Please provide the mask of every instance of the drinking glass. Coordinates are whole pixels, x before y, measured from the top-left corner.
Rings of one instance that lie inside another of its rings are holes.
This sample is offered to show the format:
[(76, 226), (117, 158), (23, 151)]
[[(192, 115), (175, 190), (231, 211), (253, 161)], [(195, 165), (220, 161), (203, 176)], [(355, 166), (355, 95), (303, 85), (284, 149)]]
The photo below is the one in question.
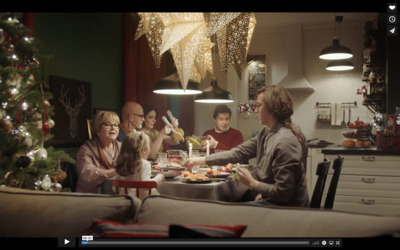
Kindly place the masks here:
[(166, 167), (169, 162), (167, 153), (161, 153), (161, 152), (157, 154), (157, 164), (158, 164), (160, 168), (162, 168)]

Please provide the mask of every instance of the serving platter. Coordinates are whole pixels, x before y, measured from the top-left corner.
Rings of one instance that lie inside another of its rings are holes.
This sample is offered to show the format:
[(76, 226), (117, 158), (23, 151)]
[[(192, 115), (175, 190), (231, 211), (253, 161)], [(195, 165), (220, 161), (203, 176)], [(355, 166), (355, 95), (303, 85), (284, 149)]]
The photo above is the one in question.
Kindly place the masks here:
[(183, 183), (195, 184), (199, 184), (210, 183), (213, 181), (211, 179), (205, 180), (184, 180), (186, 179), (182, 180)]

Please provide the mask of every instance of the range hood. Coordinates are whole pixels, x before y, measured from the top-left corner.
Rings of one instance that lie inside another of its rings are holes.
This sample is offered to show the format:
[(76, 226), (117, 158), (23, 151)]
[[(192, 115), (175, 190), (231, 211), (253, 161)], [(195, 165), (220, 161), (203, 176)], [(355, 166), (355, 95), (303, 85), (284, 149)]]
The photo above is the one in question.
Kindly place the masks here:
[(287, 51), (288, 69), (288, 73), (278, 84), (287, 89), (296, 90), (301, 90), (314, 91), (313, 87), (309, 83), (303, 76), (302, 65), (303, 67), (302, 58), (302, 25), (289, 25), (287, 32)]

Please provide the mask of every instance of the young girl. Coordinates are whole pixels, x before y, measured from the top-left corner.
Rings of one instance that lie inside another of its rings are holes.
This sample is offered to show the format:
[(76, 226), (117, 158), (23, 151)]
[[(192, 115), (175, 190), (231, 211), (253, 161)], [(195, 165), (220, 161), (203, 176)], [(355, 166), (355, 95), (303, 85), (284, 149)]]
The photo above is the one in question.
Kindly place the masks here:
[[(121, 146), (120, 153), (117, 159), (117, 163), (116, 170), (117, 174), (116, 178), (126, 180), (134, 180), (149, 181), (149, 180), (157, 182), (157, 185), (161, 185), (164, 180), (164, 175), (158, 174), (153, 178), (151, 178), (151, 167), (150, 163), (146, 160), (150, 152), (150, 141), (149, 136), (142, 132), (135, 132), (135, 131), (128, 134), (123, 141)], [(148, 190), (142, 189), (139, 194), (141, 200), (148, 196)], [(134, 189), (129, 190), (129, 194), (136, 196), (136, 190)], [(152, 189), (151, 194), (160, 194), (156, 189)]]

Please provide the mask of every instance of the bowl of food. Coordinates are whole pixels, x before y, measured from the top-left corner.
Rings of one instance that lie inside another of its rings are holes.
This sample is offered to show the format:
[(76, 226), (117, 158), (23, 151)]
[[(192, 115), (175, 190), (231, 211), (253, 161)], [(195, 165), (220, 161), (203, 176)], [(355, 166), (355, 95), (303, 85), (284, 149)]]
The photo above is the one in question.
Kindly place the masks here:
[(189, 147), (189, 143), (193, 144), (192, 145), (192, 148), (195, 149), (200, 150), (206, 145), (205, 141), (207, 140), (207, 136), (196, 136), (194, 135), (186, 137), (186, 141), (187, 141)]

